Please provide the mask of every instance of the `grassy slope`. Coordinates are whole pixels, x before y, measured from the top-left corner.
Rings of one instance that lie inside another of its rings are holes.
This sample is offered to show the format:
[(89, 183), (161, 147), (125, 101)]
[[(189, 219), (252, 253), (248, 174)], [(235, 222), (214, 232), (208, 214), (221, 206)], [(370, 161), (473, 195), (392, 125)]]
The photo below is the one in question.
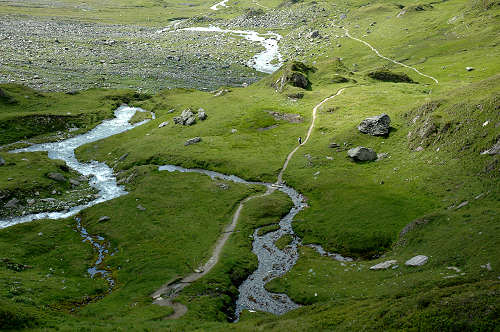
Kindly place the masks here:
[[(225, 10), (212, 11), (208, 8), (221, 1), (192, 0), (188, 3), (182, 0), (169, 1), (137, 0), (124, 2), (120, 0), (105, 1), (91, 0), (84, 3), (74, 0), (58, 1), (46, 6), (35, 4), (24, 3), (20, 5), (14, 1), (4, 3), (0, 7), (0, 14), (20, 14), (38, 16), (59, 17), (59, 18), (92, 22), (115, 24), (129, 24), (151, 26), (159, 26), (166, 25), (175, 20), (207, 15), (219, 18), (228, 18), (237, 16), (247, 9), (256, 7), (251, 0), (238, 1), (237, 3), (228, 3), (229, 7)], [(260, 0), (260, 4), (272, 8), (277, 6), (282, 2), (277, 0)]]
[[(63, 320), (69, 320), (69, 326), (75, 323), (69, 314), (69, 309), (77, 309), (79, 320), (95, 319), (104, 321), (113, 320), (119, 325), (139, 319), (144, 320), (162, 317), (168, 313), (168, 309), (152, 306), (149, 296), (155, 289), (174, 277), (190, 272), (208, 258), (210, 250), (219, 234), (230, 219), (237, 202), (259, 189), (230, 183), (228, 189), (223, 189), (214, 181), (205, 176), (189, 174), (173, 174), (158, 171), (151, 167), (139, 167), (130, 189), (130, 194), (88, 209), (81, 213), (82, 222), (90, 234), (99, 234), (111, 243), (111, 251), (116, 251), (115, 255), (106, 257), (103, 265), (112, 272), (118, 284), (113, 292), (99, 301), (78, 309), (78, 304), (96, 296), (103, 295), (108, 287), (100, 277), (93, 280), (87, 277), (86, 268), (93, 263), (95, 254), (87, 243), (82, 243), (79, 234), (73, 231), (75, 224), (73, 219), (58, 221), (41, 221), (15, 226), (2, 231), (1, 250), (2, 256), (15, 262), (33, 266), (33, 268), (20, 272), (10, 270), (4, 265), (0, 266), (2, 300), (8, 304), (0, 312), (2, 326), (10, 321), (8, 315), (41, 317), (46, 323), (59, 325)], [(112, 219), (101, 224), (96, 221), (104, 214)], [(39, 320), (29, 319), (20, 323), (38, 324)], [(142, 211), (137, 208), (139, 203), (147, 210)], [(213, 195), (221, 198), (213, 201)]]
[(0, 98), (0, 128), (2, 132), (0, 136), (0, 144), (12, 143), (19, 140), (56, 132), (65, 132), (70, 128), (79, 128), (81, 129), (72, 133), (76, 134), (87, 131), (104, 119), (113, 117), (113, 111), (122, 103), (145, 99), (147, 95), (142, 95), (129, 90), (112, 90), (92, 89), (71, 94), (61, 93), (43, 93), (16, 84), (0, 84), (1, 93)]
[[(296, 231), (308, 242), (320, 243), (327, 248), (364, 258), (387, 251), (383, 259), (371, 261), (360, 260), (346, 266), (304, 248), (297, 266), (284, 277), (267, 286), (276, 291), (285, 291), (299, 303), (314, 304), (278, 318), (265, 314), (245, 314), (241, 323), (232, 326), (214, 322), (223, 320), (234, 285), (228, 282), (233, 266), (252, 266), (250, 255), (242, 253), (225, 258), (214, 272), (214, 279), (203, 279), (187, 291), (183, 300), (191, 303), (189, 316), (175, 324), (156, 320), (168, 313), (147, 304), (148, 292), (176, 273), (185, 273), (187, 270), (167, 272), (149, 257), (160, 258), (160, 247), (142, 239), (142, 234), (131, 232), (128, 219), (137, 204), (129, 200), (140, 194), (141, 204), (147, 207), (147, 213), (158, 205), (147, 206), (141, 202), (161, 196), (163, 187), (155, 180), (146, 183), (150, 188), (135, 188), (130, 195), (87, 211), (91, 230), (102, 232), (123, 248), (124, 254), (109, 260), (124, 267), (125, 257), (133, 256), (132, 265), (117, 274), (122, 280), (129, 280), (126, 286), (100, 302), (83, 309), (76, 320), (68, 319), (65, 326), (88, 326), (91, 316), (93, 325), (105, 329), (132, 323), (135, 327), (182, 329), (309, 330), (311, 329), (363, 330), (363, 329), (431, 329), (477, 330), (494, 328), (498, 316), (498, 265), (495, 259), (498, 248), (498, 156), (480, 156), (479, 154), (498, 140), (498, 77), (491, 77), (499, 71), (493, 57), (498, 55), (497, 36), (493, 27), (498, 24), (498, 6), (485, 11), (468, 1), (454, 1), (433, 4), (434, 9), (425, 11), (411, 11), (396, 20), (397, 7), (380, 2), (361, 7), (356, 1), (336, 6), (350, 6), (347, 23), (353, 36), (362, 37), (370, 22), (378, 22), (365, 38), (387, 56), (415, 65), (440, 80), (440, 86), (374, 56), (374, 54), (359, 42), (341, 39), (342, 48), (334, 48), (329, 58), (316, 59), (318, 71), (311, 75), (312, 91), (306, 92), (303, 100), (293, 102), (269, 88), (270, 79), (245, 89), (237, 89), (220, 98), (200, 92), (178, 90), (163, 93), (140, 105), (157, 112), (158, 119), (133, 131), (79, 149), (79, 156), (113, 162), (125, 152), (130, 153), (126, 160), (116, 165), (117, 169), (129, 169), (137, 165), (175, 163), (190, 167), (199, 166), (239, 175), (249, 179), (273, 180), (286, 154), (296, 143), (296, 137), (304, 134), (314, 105), (343, 86), (350, 87), (341, 95), (320, 109), (318, 124), (311, 141), (294, 157), (284, 179), (308, 196), (310, 207), (299, 216)], [(369, 145), (379, 152), (390, 152), (391, 158), (372, 164), (352, 164), (343, 153), (327, 149), (330, 142)], [(418, 108), (426, 102), (439, 100), (442, 105), (432, 112), (432, 119), (440, 129), (450, 126), (451, 131), (439, 132), (422, 143), (408, 134), (424, 125), (420, 120), (414, 125), (411, 120), (417, 115), (425, 116)], [(387, 138), (374, 138), (357, 133), (356, 126), (364, 117), (385, 112), (391, 116), (394, 129)], [(189, 128), (157, 128), (158, 123), (171, 119), (186, 107), (207, 109), (209, 120)], [(364, 75), (380, 66), (405, 72), (421, 84), (377, 83)], [(263, 110), (270, 109), (304, 115), (304, 124), (281, 123), (278, 128), (261, 132), (256, 129), (275, 124)], [(331, 58), (341, 56), (349, 70), (357, 63), (357, 73), (349, 75), (361, 84), (334, 84), (332, 75), (339, 68)], [(417, 217), (427, 216), (432, 222), (407, 235), (397, 246), (397, 235), (404, 225)], [(368, 267), (385, 259), (398, 259), (400, 268), (382, 272), (367, 271)], [(430, 256), (429, 263), (421, 268), (410, 269), (401, 265), (407, 259), (418, 253)], [(95, 217), (119, 205), (125, 211), (118, 210), (110, 224), (95, 224)], [(158, 281), (140, 280), (141, 284), (133, 282), (138, 269), (148, 266), (146, 272)], [(187, 194), (184, 186), (194, 175), (186, 175), (180, 183), (177, 178), (168, 184), (180, 186), (171, 192)], [(139, 218), (144, 230), (154, 231), (157, 217)], [(183, 146), (184, 139), (201, 135), (203, 142), (189, 147)], [(245, 237), (231, 239), (231, 246), (249, 246)], [(459, 210), (447, 208), (467, 200), (471, 203)], [(464, 14), (457, 24), (448, 24), (448, 19)], [(216, 230), (203, 246), (208, 247), (214, 242)], [(493, 272), (483, 269), (480, 266), (490, 262)], [(457, 266), (463, 272), (456, 273), (447, 266)], [(26, 312), (33, 310), (30, 303), (24, 303)], [(477, 70), (465, 72), (465, 66), (472, 66)], [(23, 257), (20, 253), (10, 255), (17, 260)], [(177, 236), (170, 228), (165, 236)], [(179, 214), (182, 205), (175, 207), (175, 214)], [(424, 151), (412, 151), (422, 144)], [(96, 284), (88, 284), (95, 294)], [(173, 114), (166, 113), (171, 108), (178, 110)], [(405, 5), (415, 5), (414, 1), (405, 1)], [(193, 318), (205, 320), (197, 325)]]
[[(111, 162), (127, 151), (131, 157), (116, 167), (125, 169), (135, 164), (154, 163), (158, 164), (171, 163), (180, 164), (187, 167), (200, 167), (213, 169), (226, 174), (234, 174), (250, 179), (274, 181), (286, 154), (306, 128), (312, 106), (315, 100), (311, 98), (305, 98), (299, 102), (291, 102), (287, 97), (278, 94), (268, 87), (253, 86), (245, 89), (235, 89), (223, 96), (216, 97), (211, 94), (197, 91), (172, 90), (156, 95), (150, 100), (137, 104), (146, 109), (156, 111), (157, 119), (133, 131), (79, 148), (77, 152), (81, 159), (100, 159)], [(209, 119), (190, 127), (184, 127), (174, 124), (172, 119), (188, 107), (195, 110), (201, 107), (205, 109)], [(283, 121), (276, 121), (265, 110), (302, 114), (305, 119), (304, 123), (294, 124)], [(187, 147), (183, 146), (186, 140), (196, 136), (202, 137), (203, 142)], [(127, 144), (128, 140), (141, 140), (141, 146)], [(161, 129), (157, 126), (164, 121), (169, 121), (169, 125)], [(279, 123), (277, 128), (269, 130), (259, 130)], [(171, 109), (175, 109), (175, 113), (167, 113)], [(237, 133), (232, 133), (232, 129), (236, 129)]]

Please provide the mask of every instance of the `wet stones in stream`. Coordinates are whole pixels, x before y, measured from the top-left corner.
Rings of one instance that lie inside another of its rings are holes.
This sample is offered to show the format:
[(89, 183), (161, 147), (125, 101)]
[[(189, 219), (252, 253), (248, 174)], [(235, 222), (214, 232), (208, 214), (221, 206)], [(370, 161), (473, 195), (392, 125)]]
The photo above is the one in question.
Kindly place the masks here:
[[(264, 285), (273, 279), (283, 275), (294, 266), (299, 256), (298, 247), (300, 240), (293, 234), (292, 223), (296, 215), (307, 206), (304, 197), (292, 188), (282, 185), (278, 186), (274, 184), (248, 181), (232, 175), (227, 175), (212, 171), (200, 169), (189, 169), (172, 165), (159, 166), (160, 171), (191, 173), (196, 173), (208, 175), (213, 179), (223, 180), (250, 185), (263, 185), (267, 187), (269, 194), (271, 189), (282, 191), (290, 197), (294, 205), (288, 214), (280, 220), (279, 229), (259, 236), (260, 227), (253, 232), (253, 251), (258, 258), (259, 263), (258, 268), (239, 286), (239, 296), (236, 302), (236, 316), (238, 320), (242, 310), (256, 310), (281, 315), (300, 306), (295, 303), (285, 294), (277, 294), (268, 292)], [(178, 281), (168, 285), (153, 294), (153, 299), (162, 297), (162, 303), (166, 300), (164, 296), (168, 296), (168, 301), (172, 301), (187, 284), (187, 281), (191, 282), (200, 278), (189, 275)], [(283, 236), (288, 234), (292, 236), (293, 240), (287, 247), (281, 250), (275, 246), (275, 242)]]

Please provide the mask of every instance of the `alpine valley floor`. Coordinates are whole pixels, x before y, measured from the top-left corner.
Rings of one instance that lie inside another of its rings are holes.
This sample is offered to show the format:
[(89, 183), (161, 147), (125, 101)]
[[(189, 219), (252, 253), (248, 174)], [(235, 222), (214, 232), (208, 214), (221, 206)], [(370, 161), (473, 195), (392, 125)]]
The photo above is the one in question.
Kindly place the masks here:
[[(165, 330), (170, 331), (391, 331), (495, 331), (500, 323), (500, 2), (495, 0), (401, 1), (242, 0), (238, 1), (107, 1), (39, 0), (0, 2), (0, 291), (0, 330), (45, 331)], [(364, 119), (385, 113), (391, 118), (389, 133), (380, 137), (361, 133), (357, 127)], [(355, 162), (346, 152), (361, 145), (377, 152), (377, 161)], [(428, 257), (424, 265), (410, 267), (404, 263), (419, 254)], [(375, 270), (369, 268), (385, 261), (388, 268)]]

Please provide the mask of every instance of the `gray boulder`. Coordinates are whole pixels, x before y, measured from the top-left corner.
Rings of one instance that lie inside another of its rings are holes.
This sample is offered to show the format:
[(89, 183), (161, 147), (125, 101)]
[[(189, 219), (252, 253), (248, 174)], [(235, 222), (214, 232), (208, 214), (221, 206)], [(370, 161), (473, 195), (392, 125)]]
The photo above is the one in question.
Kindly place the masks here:
[(196, 119), (193, 115), (192, 117), (189, 117), (184, 123), (185, 126), (190, 126), (195, 124), (196, 123)]
[(387, 158), (391, 158), (390, 157), (389, 153), (379, 153), (378, 155), (377, 153), (377, 157), (376, 161), (379, 161)]
[(196, 120), (194, 116), (194, 114), (190, 109), (186, 109), (182, 111), (181, 115), (173, 118), (174, 123), (184, 125), (190, 125), (194, 124)]
[(358, 129), (360, 132), (374, 136), (383, 136), (388, 134), (389, 132), (391, 120), (387, 114), (383, 113), (383, 114), (376, 116), (370, 117), (362, 121), (358, 127)]
[(0, 155), (0, 166), (1, 166), (5, 165), (5, 161)]
[(119, 157), (118, 161), (121, 161), (119, 162), (123, 161), (128, 157), (129, 153), (127, 153), (123, 154), (123, 155)]
[(375, 265), (369, 268), (371, 270), (384, 270), (390, 267), (395, 264), (397, 264), (397, 261), (395, 260), (389, 260)]
[(53, 172), (52, 172), (47, 174), (47, 177), (53, 180), (60, 182), (65, 182), (66, 180), (66, 179), (61, 173)]
[(377, 153), (373, 150), (369, 148), (358, 146), (358, 147), (348, 150), (348, 156), (356, 161), (373, 161), (377, 159)]
[(201, 142), (202, 139), (199, 137), (196, 137), (189, 139), (183, 144), (186, 146), (194, 144)]
[(170, 123), (167, 121), (160, 123), (158, 127), (159, 128), (161, 128), (166, 126)]
[(428, 261), (428, 257), (423, 255), (418, 255), (405, 262), (405, 265), (410, 266), (420, 266), (424, 265)]
[(207, 115), (204, 109), (200, 108), (198, 111), (198, 119), (202, 121), (206, 120), (207, 119)]

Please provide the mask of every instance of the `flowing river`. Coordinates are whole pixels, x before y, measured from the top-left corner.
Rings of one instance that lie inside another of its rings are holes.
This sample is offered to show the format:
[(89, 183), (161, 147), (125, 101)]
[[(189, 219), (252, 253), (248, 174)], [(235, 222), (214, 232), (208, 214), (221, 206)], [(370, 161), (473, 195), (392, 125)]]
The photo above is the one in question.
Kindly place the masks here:
[[(259, 184), (268, 188), (266, 195), (276, 190), (281, 191), (289, 196), (293, 203), (293, 207), (285, 217), (279, 221), (280, 229), (258, 236), (259, 229), (255, 230), (253, 236), (253, 250), (259, 261), (258, 267), (239, 287), (239, 297), (236, 303), (236, 318), (243, 310), (262, 311), (280, 315), (298, 307), (287, 295), (271, 293), (265, 289), (265, 284), (275, 278), (283, 275), (293, 267), (299, 257), (298, 250), (300, 239), (293, 234), (292, 223), (295, 216), (307, 206), (302, 195), (292, 188), (284, 185), (256, 182), (250, 182), (233, 175), (227, 175), (212, 171), (200, 169), (188, 169), (172, 165), (159, 166), (160, 171), (198, 173), (228, 181), (249, 185)], [(146, 112), (140, 109), (123, 106), (116, 110), (114, 119), (106, 120), (89, 132), (60, 142), (38, 144), (25, 148), (12, 151), (12, 153), (42, 151), (47, 151), (50, 158), (64, 160), (69, 167), (83, 175), (92, 177), (90, 184), (100, 192), (98, 198), (84, 205), (76, 206), (67, 211), (57, 212), (45, 212), (0, 220), (0, 228), (8, 227), (16, 224), (39, 219), (54, 219), (67, 218), (90, 206), (116, 198), (127, 193), (122, 186), (118, 186), (112, 169), (104, 163), (95, 161), (88, 163), (79, 162), (75, 156), (75, 149), (83, 145), (115, 135), (139, 126), (148, 120), (133, 125), (128, 122), (137, 111)], [(104, 238), (90, 236), (77, 217), (77, 229), (85, 242), (90, 243), (98, 252), (98, 259), (88, 271), (92, 277), (100, 273), (107, 281), (112, 289), (114, 281), (106, 270), (99, 269), (105, 254), (109, 254), (109, 247)], [(170, 290), (175, 290), (170, 296), (176, 296), (185, 286), (207, 274), (216, 263), (218, 259), (211, 259), (205, 266), (200, 274), (195, 274), (185, 277), (181, 283), (169, 286)], [(293, 239), (291, 243), (281, 251), (275, 246), (275, 242), (284, 235), (291, 235)]]
[[(250, 30), (234, 30), (224, 29), (214, 26), (207, 27), (193, 27), (178, 29), (171, 31), (173, 33), (180, 31), (189, 31), (213, 33), (232, 34), (253, 42), (259, 42), (265, 49), (265, 50), (253, 56), (247, 63), (248, 66), (253, 68), (258, 71), (270, 74), (274, 72), (280, 68), (283, 62), (282, 56), (279, 50), (279, 46), (278, 44), (282, 37), (282, 36), (274, 32), (260, 33)], [(171, 27), (166, 28), (158, 31), (158, 33), (169, 31)]]
[[(276, 186), (275, 184), (258, 182), (250, 182), (233, 175), (227, 175), (212, 171), (200, 169), (189, 169), (172, 165), (159, 166), (160, 171), (195, 173), (207, 175), (213, 179), (220, 179), (248, 185), (262, 185), (268, 188), (266, 195), (275, 190), (281, 191), (290, 197), (294, 206), (285, 217), (280, 220), (278, 230), (258, 236), (260, 227), (253, 232), (253, 252), (258, 258), (259, 263), (258, 267), (239, 287), (239, 297), (236, 303), (236, 316), (238, 319), (240, 314), (243, 310), (264, 311), (279, 315), (299, 307), (287, 295), (271, 293), (264, 288), (265, 284), (275, 278), (283, 275), (293, 267), (299, 256), (298, 251), (299, 239), (293, 234), (292, 223), (296, 215), (307, 206), (302, 195), (292, 188), (284, 185)], [(207, 265), (199, 270), (201, 274), (192, 274), (175, 283), (170, 285), (161, 293), (157, 294), (157, 298), (163, 293), (167, 293), (172, 300), (180, 291), (191, 283), (200, 278), (207, 272)], [(293, 241), (283, 250), (278, 249), (274, 244), (278, 239), (287, 234), (293, 236)], [(209, 260), (208, 264), (212, 267)]]
[(42, 151), (47, 151), (49, 159), (57, 159), (65, 161), (68, 167), (76, 171), (85, 176), (91, 176), (90, 185), (98, 190), (98, 197), (94, 200), (86, 204), (73, 207), (66, 211), (44, 212), (15, 217), (3, 220), (0, 220), (0, 229), (17, 224), (40, 219), (57, 219), (66, 218), (75, 215), (80, 211), (91, 206), (119, 197), (127, 193), (122, 186), (118, 186), (112, 169), (104, 163), (95, 161), (88, 163), (79, 162), (75, 156), (75, 149), (83, 145), (103, 139), (126, 131), (136, 127), (148, 121), (148, 120), (132, 125), (129, 121), (137, 111), (142, 112), (147, 112), (141, 109), (123, 106), (114, 111), (115, 118), (104, 121), (89, 132), (58, 142), (38, 144), (26, 148), (10, 151), (12, 153)]
[[(165, 165), (158, 169), (173, 172), (188, 172), (205, 174), (211, 177), (244, 184), (258, 184), (268, 187), (268, 194), (275, 190), (282, 191), (290, 197), (294, 205), (287, 215), (280, 220), (278, 230), (259, 236), (257, 228), (253, 235), (253, 251), (258, 258), (259, 266), (239, 287), (240, 295), (236, 303), (236, 318), (243, 310), (262, 311), (278, 314), (282, 314), (299, 307), (287, 295), (270, 293), (263, 287), (271, 280), (284, 274), (291, 269), (298, 259), (298, 246), (301, 240), (293, 234), (292, 223), (295, 216), (306, 207), (303, 196), (294, 189), (283, 185), (277, 186), (275, 184), (250, 182), (238, 177), (201, 169), (187, 169), (172, 165)], [(17, 224), (39, 219), (57, 219), (69, 217), (90, 206), (116, 198), (127, 193), (122, 186), (118, 186), (112, 168), (101, 162), (80, 163), (75, 156), (75, 149), (83, 145), (127, 131), (144, 123), (148, 120), (133, 125), (128, 122), (137, 111), (144, 112), (144, 110), (123, 106), (116, 110), (114, 119), (106, 120), (89, 132), (60, 142), (39, 144), (12, 151), (14, 153), (40, 151), (47, 151), (49, 158), (64, 160), (69, 167), (83, 175), (92, 177), (90, 184), (99, 191), (98, 197), (89, 203), (73, 207), (65, 211), (45, 212), (16, 217), (0, 221), (0, 229)], [(180, 30), (216, 33), (230, 33), (262, 44), (266, 49), (249, 60), (248, 65), (261, 72), (272, 73), (281, 67), (282, 60), (278, 45), (281, 36), (274, 33), (261, 34), (254, 31), (236, 30), (226, 30), (211, 26), (188, 28)], [(88, 270), (92, 277), (99, 273), (108, 280), (111, 289), (114, 283), (106, 271), (97, 269), (107, 251), (103, 237), (90, 237), (77, 218), (77, 229), (84, 240), (93, 245), (99, 253), (98, 261)], [(275, 242), (284, 235), (291, 235), (294, 240), (282, 251), (275, 246)], [(189, 283), (181, 285), (172, 285), (175, 295)], [(217, 262), (213, 260), (205, 265), (212, 267)], [(193, 281), (199, 277), (188, 276)], [(209, 271), (209, 269), (203, 272), (200, 277)]]

